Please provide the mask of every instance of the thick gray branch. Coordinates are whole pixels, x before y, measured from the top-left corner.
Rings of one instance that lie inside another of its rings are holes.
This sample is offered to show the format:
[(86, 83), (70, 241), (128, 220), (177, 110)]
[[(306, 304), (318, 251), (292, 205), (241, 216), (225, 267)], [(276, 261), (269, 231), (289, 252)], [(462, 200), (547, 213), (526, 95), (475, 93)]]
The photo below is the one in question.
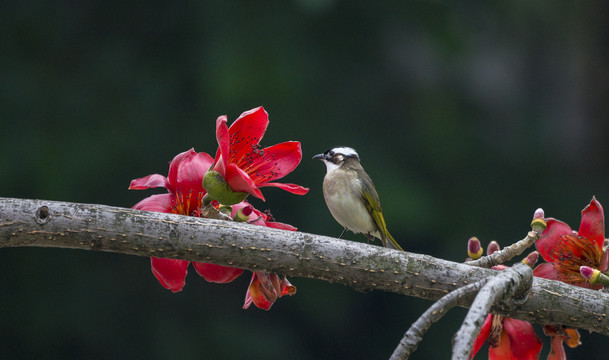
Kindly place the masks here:
[[(495, 274), (495, 270), (479, 268), (426, 256), (393, 250), (366, 244), (299, 232), (292, 232), (240, 223), (141, 211), (107, 206), (36, 200), (0, 198), (0, 247), (19, 247), (28, 246), (70, 248), (113, 252), (132, 255), (164, 257), (207, 262), (223, 265), (317, 279), (344, 284), (360, 291), (381, 290), (434, 300), (455, 289)], [(590, 330), (609, 335), (609, 294), (575, 287), (554, 281), (535, 278), (527, 300), (522, 303), (507, 302), (491, 309), (498, 314), (544, 324), (557, 323)], [(470, 303), (464, 298), (458, 305), (467, 307)]]

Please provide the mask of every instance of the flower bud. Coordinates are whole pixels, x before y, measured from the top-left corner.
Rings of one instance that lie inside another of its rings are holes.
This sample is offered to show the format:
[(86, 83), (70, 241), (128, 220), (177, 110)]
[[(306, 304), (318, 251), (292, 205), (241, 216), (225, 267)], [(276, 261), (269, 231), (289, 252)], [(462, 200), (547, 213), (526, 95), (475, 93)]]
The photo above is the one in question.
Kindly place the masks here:
[(206, 172), (204, 177), (202, 186), (207, 192), (207, 196), (223, 205), (231, 205), (236, 204), (242, 201), (247, 197), (248, 193), (242, 192), (236, 192), (231, 189), (221, 174), (212, 170)]
[(495, 240), (491, 241), (487, 247), (487, 255), (490, 255), (500, 250), (500, 246), (499, 245)]
[(544, 211), (542, 208), (538, 208), (535, 212), (531, 223), (531, 227), (533, 231), (538, 232), (542, 232), (547, 226), (546, 221), (545, 223), (544, 216), (545, 216)]
[(599, 270), (591, 268), (592, 267), (586, 266), (581, 266), (580, 268), (580, 272), (583, 277), (587, 279), (589, 283), (594, 284), (598, 282), (600, 274), (601, 274)]
[(475, 237), (471, 237), (468, 241), (468, 245), (467, 252), (469, 257), (473, 260), (475, 260), (481, 257), (483, 253), (483, 249), (482, 249), (480, 241)]
[(233, 218), (234, 221), (244, 222), (248, 221), (250, 216), (253, 211), (253, 206), (249, 205), (238, 210)]
[(590, 284), (600, 284), (605, 287), (609, 286), (609, 276), (602, 273), (598, 270), (587, 266), (581, 266), (580, 271), (581, 275), (587, 279)]
[(533, 251), (524, 259), (522, 261), (524, 264), (532, 268), (534, 267), (537, 262), (539, 257), (539, 253), (537, 251)]

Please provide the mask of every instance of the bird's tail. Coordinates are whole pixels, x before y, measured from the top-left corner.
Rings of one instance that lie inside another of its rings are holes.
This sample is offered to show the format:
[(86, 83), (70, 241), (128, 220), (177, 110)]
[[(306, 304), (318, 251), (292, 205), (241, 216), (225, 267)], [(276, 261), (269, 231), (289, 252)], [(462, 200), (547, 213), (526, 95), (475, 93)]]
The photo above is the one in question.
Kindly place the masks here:
[(402, 251), (404, 251), (401, 247), (392, 236), (385, 228), (384, 231), (381, 231), (381, 238), (384, 247), (395, 249)]

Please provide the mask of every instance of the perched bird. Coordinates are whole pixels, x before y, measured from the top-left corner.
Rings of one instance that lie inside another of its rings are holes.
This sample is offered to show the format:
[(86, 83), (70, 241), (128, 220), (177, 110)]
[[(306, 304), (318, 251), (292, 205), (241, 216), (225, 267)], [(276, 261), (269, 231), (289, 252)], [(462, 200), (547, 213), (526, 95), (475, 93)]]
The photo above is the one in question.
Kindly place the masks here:
[(381, 240), (383, 246), (394, 249), (403, 250), (390, 234), (387, 229), (383, 215), (378, 194), (371, 179), (360, 164), (359, 156), (355, 150), (349, 147), (335, 147), (321, 154), (314, 155), (313, 159), (322, 160), (328, 169), (323, 181), (323, 192), (326, 203), (331, 213), (337, 222), (345, 228), (339, 237), (343, 235), (346, 230), (366, 235), (370, 239), (375, 237)]

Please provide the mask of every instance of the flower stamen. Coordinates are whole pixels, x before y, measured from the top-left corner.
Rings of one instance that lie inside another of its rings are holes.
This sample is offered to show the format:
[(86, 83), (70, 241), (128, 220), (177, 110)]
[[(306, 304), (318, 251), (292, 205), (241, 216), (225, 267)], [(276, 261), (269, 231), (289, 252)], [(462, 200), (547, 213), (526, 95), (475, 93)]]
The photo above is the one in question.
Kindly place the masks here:
[(554, 265), (561, 276), (561, 280), (568, 283), (576, 283), (585, 281), (580, 272), (580, 266), (588, 266), (592, 268), (599, 268), (602, 255), (602, 251), (596, 243), (583, 236), (579, 236), (575, 234), (566, 234), (561, 236), (561, 240), (557, 244), (552, 253), (557, 260)]

